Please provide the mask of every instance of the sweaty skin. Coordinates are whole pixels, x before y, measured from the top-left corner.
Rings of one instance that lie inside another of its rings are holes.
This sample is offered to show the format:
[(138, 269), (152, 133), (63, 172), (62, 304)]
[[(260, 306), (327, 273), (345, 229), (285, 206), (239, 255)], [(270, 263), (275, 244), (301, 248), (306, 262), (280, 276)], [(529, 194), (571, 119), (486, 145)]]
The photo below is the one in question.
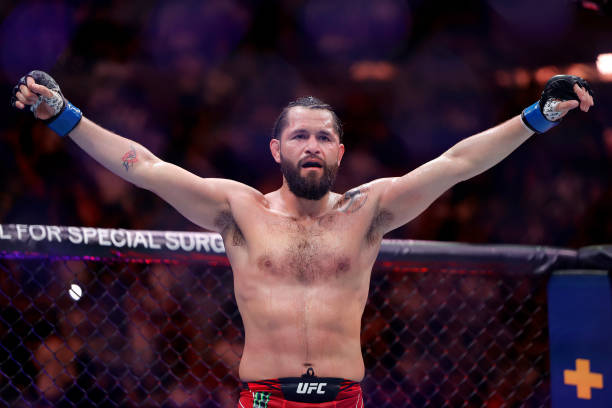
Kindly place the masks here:
[[(221, 233), (234, 274), (235, 294), (245, 329), (245, 345), (239, 371), (242, 381), (301, 376), (311, 366), (318, 376), (338, 377), (360, 382), (365, 372), (360, 345), (360, 323), (367, 297), (371, 270), (384, 234), (408, 222), (420, 214), (437, 198), (456, 183), (471, 178), (498, 163), (533, 134), (517, 116), (497, 126), (462, 140), (440, 156), (402, 176), (376, 180), (341, 194), (329, 192), (317, 200), (307, 200), (296, 196), (289, 190), (286, 179), (278, 190), (265, 195), (255, 189), (231, 180), (199, 177), (175, 165), (162, 161), (141, 145), (113, 133), (83, 118), (69, 136), (92, 157), (120, 177), (157, 194), (190, 220), (203, 228)], [(290, 109), (287, 124), (279, 139), (270, 140), (270, 150), (275, 161), (297, 165), (303, 158), (315, 158), (319, 163), (331, 166), (340, 164), (345, 149), (334, 129), (332, 115), (328, 110), (295, 107)], [(36, 102), (37, 94), (51, 96), (50, 91), (29, 78), (16, 95), (18, 108), (22, 109)], [(587, 91), (575, 85), (581, 111), (587, 111), (594, 103)], [(299, 168), (300, 176), (318, 179), (323, 175), (322, 167)], [(578, 106), (578, 101), (565, 101), (556, 108), (564, 114)], [(35, 114), (44, 120), (51, 115), (49, 107), (42, 103)]]

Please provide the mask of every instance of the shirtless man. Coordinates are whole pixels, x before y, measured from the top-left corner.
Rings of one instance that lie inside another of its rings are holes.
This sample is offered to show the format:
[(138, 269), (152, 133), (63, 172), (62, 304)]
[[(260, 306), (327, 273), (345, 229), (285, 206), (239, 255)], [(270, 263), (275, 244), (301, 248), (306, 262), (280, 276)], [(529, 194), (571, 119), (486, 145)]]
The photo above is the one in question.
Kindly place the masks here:
[(288, 105), (278, 118), (270, 144), (271, 154), (282, 170), (283, 182), (278, 190), (265, 194), (238, 182), (224, 179), (201, 178), (175, 165), (162, 161), (141, 145), (105, 130), (86, 118), (66, 100), (51, 77), (39, 71), (32, 71), (15, 87), (13, 103), (19, 110), (29, 106), (37, 118), (46, 119), (49, 126), (60, 135), (68, 135), (93, 158), (122, 178), (155, 193), (200, 227), (221, 233), (233, 269), (236, 299), (245, 327), (245, 344), (238, 375), (246, 383), (237, 407), (362, 407), (363, 399), (359, 383), (365, 374), (360, 344), (360, 322), (368, 294), (370, 275), (384, 234), (411, 221), (449, 188), (486, 170), (502, 160), (537, 131), (546, 131), (570, 110), (577, 108), (587, 112), (594, 103), (587, 81), (572, 76), (556, 76), (549, 81), (541, 99), (507, 122), (461, 141), (440, 156), (403, 176), (376, 180), (341, 194), (330, 191), (344, 152), (341, 126), (331, 107), (313, 97), (303, 98)]

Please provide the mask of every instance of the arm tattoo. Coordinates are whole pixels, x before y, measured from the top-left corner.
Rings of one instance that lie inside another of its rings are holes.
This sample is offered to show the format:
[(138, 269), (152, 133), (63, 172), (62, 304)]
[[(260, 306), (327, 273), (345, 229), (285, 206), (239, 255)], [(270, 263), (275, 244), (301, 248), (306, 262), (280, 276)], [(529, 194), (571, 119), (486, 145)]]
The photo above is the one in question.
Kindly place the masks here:
[(125, 168), (126, 171), (129, 171), (129, 168), (134, 166), (134, 164), (138, 161), (136, 153), (136, 151), (133, 145), (131, 145), (131, 149), (122, 156), (122, 163)]
[(345, 193), (340, 201), (336, 204), (335, 208), (347, 214), (351, 214), (357, 211), (364, 205), (367, 200), (368, 196), (368, 188), (358, 188), (349, 191)]

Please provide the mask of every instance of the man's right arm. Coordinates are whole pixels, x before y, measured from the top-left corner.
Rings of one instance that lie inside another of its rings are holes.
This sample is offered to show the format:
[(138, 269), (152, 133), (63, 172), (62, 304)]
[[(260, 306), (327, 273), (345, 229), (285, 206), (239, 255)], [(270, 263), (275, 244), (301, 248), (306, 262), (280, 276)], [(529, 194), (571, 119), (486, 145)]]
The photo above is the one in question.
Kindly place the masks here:
[(232, 180), (199, 177), (173, 164), (161, 160), (142, 145), (113, 133), (83, 117), (79, 124), (69, 133), (69, 137), (91, 156), (109, 170), (126, 180), (142, 188), (152, 191), (166, 201), (192, 222), (208, 230), (218, 231), (224, 227), (218, 222), (220, 214), (230, 210), (228, 195), (233, 194), (257, 195), (261, 193), (245, 185)]
[[(175, 165), (162, 161), (141, 145), (107, 130), (83, 117), (68, 135), (78, 145), (97, 161), (115, 174), (132, 183), (155, 193), (170, 204), (189, 220), (206, 229), (220, 232), (226, 226), (218, 221), (228, 217), (220, 217), (224, 212), (231, 211), (229, 196), (244, 195), (245, 199), (261, 195), (258, 191), (238, 182), (224, 179), (201, 178)], [(16, 95), (17, 100), (15, 106), (20, 109), (26, 108), (37, 100), (37, 94), (52, 97), (49, 89), (34, 82), (32, 78), (27, 77), (27, 86), (21, 85)], [(47, 104), (42, 103), (36, 111), (36, 117), (43, 119), (50, 117)]]

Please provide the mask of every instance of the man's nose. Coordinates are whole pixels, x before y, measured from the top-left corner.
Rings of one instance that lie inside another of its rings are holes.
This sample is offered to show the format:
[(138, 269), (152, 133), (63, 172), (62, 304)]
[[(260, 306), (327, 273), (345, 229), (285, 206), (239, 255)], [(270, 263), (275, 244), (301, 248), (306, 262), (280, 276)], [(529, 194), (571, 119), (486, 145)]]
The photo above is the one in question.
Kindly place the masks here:
[(314, 154), (320, 153), (320, 146), (316, 136), (312, 135), (307, 139), (306, 149), (305, 149), (307, 153)]

